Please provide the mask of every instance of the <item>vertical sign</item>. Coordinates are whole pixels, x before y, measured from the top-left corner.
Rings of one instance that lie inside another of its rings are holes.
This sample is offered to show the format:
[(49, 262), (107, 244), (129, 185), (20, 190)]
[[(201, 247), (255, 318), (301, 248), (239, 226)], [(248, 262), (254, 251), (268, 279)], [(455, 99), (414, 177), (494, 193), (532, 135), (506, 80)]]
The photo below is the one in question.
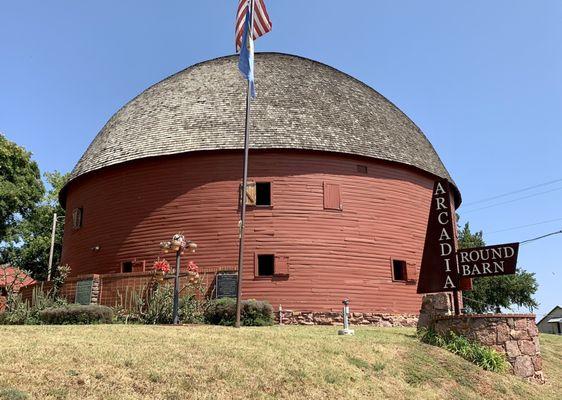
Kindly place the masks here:
[(455, 226), (456, 224), (454, 211), (452, 207), (452, 195), (448, 180), (439, 180), (434, 184), (422, 260), (418, 282), (417, 293), (456, 292), (460, 290), (470, 290), (472, 286), (471, 278), (515, 274), (519, 247), (519, 243), (512, 243), (456, 250)]
[(435, 182), (432, 194), (432, 198), (420, 271), (418, 282), (417, 293), (449, 292), (458, 289), (459, 279), (456, 256), (455, 227), (455, 216), (452, 206), (450, 186), (448, 180), (440, 180)]

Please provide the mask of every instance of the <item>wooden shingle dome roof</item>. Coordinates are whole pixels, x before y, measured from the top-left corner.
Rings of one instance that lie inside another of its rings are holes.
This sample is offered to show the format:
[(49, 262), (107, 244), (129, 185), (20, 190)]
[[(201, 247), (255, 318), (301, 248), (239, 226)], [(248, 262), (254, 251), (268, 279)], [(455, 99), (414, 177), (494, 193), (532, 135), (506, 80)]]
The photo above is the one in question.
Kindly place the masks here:
[[(297, 56), (275, 53), (257, 53), (255, 59), (257, 98), (252, 104), (251, 133), (251, 149), (290, 149), (326, 151), (364, 156), (413, 166), (436, 176), (452, 180), (436, 152), (421, 130), (403, 113), (387, 99), (371, 88), (346, 74), (324, 64)], [(243, 149), (245, 97), (245, 83), (237, 68), (238, 56), (227, 56), (194, 65), (169, 77), (147, 89), (120, 109), (107, 123), (92, 142), (71, 173), (71, 180), (98, 169), (142, 158), (205, 150)]]

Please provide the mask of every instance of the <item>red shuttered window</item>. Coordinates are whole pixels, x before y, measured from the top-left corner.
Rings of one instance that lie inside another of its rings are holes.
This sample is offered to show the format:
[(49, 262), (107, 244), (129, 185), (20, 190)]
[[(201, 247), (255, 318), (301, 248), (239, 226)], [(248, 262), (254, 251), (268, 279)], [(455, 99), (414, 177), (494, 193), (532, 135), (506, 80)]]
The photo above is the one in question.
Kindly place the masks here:
[(255, 277), (289, 276), (289, 258), (286, 256), (278, 256), (272, 253), (264, 254), (266, 253), (255, 253)]
[(327, 182), (324, 182), (324, 209), (337, 210), (342, 210), (341, 197), (340, 186), (341, 185)]

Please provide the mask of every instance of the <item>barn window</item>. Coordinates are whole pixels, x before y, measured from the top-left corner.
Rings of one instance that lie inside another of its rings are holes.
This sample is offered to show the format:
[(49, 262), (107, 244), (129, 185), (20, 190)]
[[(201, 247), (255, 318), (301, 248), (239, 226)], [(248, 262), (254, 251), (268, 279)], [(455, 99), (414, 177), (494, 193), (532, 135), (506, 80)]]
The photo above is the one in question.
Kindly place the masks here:
[(368, 173), (368, 169), (367, 166), (363, 165), (357, 165), (357, 172), (364, 174), (366, 174)]
[(124, 261), (126, 262), (122, 262), (122, 273), (129, 273), (133, 272), (133, 262), (131, 261)]
[(256, 203), (255, 201), (256, 206), (271, 206), (271, 182), (258, 182), (255, 184), (256, 192)]
[(324, 182), (324, 209), (337, 210), (342, 210), (340, 186), (339, 184)]
[(393, 281), (406, 281), (407, 279), (407, 265), (405, 261), (399, 260), (392, 260), (392, 277)]
[(72, 221), (73, 227), (74, 229), (78, 229), (82, 227), (82, 222), (83, 210), (80, 206), (80, 208), (76, 208), (73, 210), (72, 217)]
[(257, 276), (273, 276), (275, 271), (275, 256), (272, 254), (258, 254), (257, 257)]
[(255, 276), (258, 277), (289, 277), (289, 257), (285, 256), (279, 256), (271, 253), (267, 254), (260, 254), (256, 253), (255, 258)]

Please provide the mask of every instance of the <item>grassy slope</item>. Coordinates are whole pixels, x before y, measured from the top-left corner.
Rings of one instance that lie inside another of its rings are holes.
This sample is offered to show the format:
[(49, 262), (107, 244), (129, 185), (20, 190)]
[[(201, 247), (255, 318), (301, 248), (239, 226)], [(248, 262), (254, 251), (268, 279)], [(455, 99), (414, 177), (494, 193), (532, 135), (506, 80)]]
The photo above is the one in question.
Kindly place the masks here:
[(38, 399), (173, 399), (196, 398), (209, 399), (260, 398), (323, 399), (328, 398), (465, 399), (558, 399), (562, 398), (562, 337), (541, 336), (545, 368), (550, 383), (542, 386), (531, 384), (509, 375), (489, 373), (441, 349), (418, 343), (411, 329), (357, 328), (355, 337), (338, 337), (333, 327), (283, 327), (234, 329), (208, 326), (180, 327), (110, 325), (106, 326), (46, 326), (0, 327), (2, 350), (0, 354), (0, 398), (16, 399), (18, 390)]

